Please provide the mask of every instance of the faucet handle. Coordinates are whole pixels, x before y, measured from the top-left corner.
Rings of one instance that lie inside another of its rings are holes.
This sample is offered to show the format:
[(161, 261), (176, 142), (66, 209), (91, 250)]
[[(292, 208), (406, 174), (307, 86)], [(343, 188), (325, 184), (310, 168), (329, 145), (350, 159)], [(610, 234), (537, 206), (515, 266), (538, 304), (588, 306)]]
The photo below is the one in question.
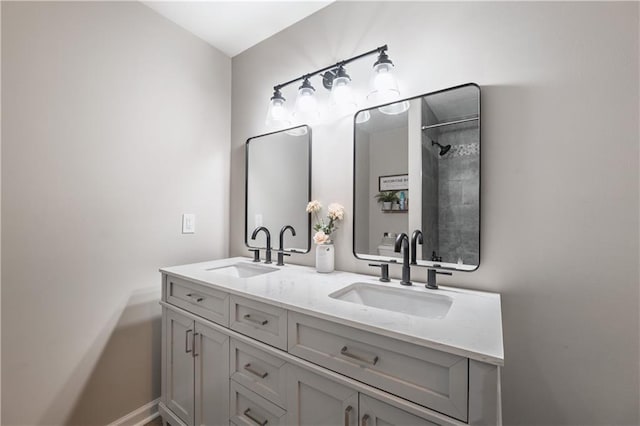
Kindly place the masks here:
[(376, 267), (380, 267), (381, 269), (381, 276), (379, 280), (382, 282), (390, 282), (389, 275), (389, 264), (385, 263), (381, 263), (383, 264), (369, 264), (369, 266)]
[(284, 266), (284, 256), (291, 256), (291, 254), (287, 253), (286, 253), (282, 250), (278, 250), (277, 255), (277, 261), (276, 265), (279, 266)]
[(247, 251), (251, 252), (255, 253), (254, 254), (253, 262), (260, 262), (260, 250), (258, 249), (250, 249)]
[(428, 269), (428, 275), (427, 284), (425, 284), (425, 287), (429, 289), (438, 289), (438, 286), (436, 282), (436, 274), (447, 275), (453, 275), (453, 273), (451, 272), (438, 271), (435, 269)]

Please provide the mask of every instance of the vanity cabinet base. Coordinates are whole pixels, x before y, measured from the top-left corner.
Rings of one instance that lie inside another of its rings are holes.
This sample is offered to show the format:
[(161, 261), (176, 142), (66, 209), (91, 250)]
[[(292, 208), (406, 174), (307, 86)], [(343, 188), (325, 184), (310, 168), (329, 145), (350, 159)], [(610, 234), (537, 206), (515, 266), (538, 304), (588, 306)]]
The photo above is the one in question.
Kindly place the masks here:
[[(501, 425), (500, 370), (497, 366), (413, 344), (289, 310), (214, 290), (218, 300), (226, 300), (234, 306), (216, 308), (218, 312), (229, 312), (229, 317), (213, 322), (196, 309), (186, 310), (183, 298), (174, 305), (165, 286), (162, 303), (162, 392), (159, 411), (164, 423), (175, 426), (232, 425), (329, 425), (362, 426), (390, 425), (403, 426), (430, 426)], [(163, 282), (191, 289), (190, 282), (178, 282), (165, 276)]]

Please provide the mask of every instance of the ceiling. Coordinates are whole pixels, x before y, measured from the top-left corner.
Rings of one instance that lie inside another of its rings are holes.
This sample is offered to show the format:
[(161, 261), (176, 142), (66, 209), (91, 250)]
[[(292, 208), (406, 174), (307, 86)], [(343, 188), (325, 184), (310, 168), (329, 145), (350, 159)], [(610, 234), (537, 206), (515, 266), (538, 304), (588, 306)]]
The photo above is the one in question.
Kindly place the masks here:
[(230, 57), (234, 56), (321, 9), (335, 0), (318, 1), (314, 0), (299, 0), (297, 1), (143, 1), (143, 3), (157, 12), (220, 50)]

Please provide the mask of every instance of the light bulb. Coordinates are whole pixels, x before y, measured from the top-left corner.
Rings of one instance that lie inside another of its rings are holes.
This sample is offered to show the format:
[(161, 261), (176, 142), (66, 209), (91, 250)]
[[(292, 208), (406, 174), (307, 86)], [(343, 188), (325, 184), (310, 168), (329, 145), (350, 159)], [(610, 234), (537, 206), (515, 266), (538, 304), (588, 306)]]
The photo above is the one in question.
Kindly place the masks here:
[[(375, 105), (388, 104), (400, 99), (400, 93), (397, 82), (393, 73), (393, 69), (394, 65), (388, 57), (385, 52), (381, 52), (376, 62), (373, 67), (373, 73), (371, 81), (371, 90), (367, 97), (368, 101)], [(409, 106), (409, 102), (398, 102), (378, 108), (380, 112), (393, 115), (401, 113), (407, 110)]]
[(315, 95), (315, 90), (306, 77), (299, 90), (293, 115), (295, 119), (304, 122), (315, 122), (319, 116), (317, 99)]
[(373, 89), (380, 91), (387, 91), (396, 92), (399, 94), (397, 83), (393, 75), (392, 70), (393, 65), (386, 63), (382, 63), (374, 66), (374, 72)]
[(270, 127), (278, 127), (285, 126), (289, 125), (289, 121), (287, 118), (287, 111), (285, 105), (286, 99), (282, 95), (278, 89), (276, 89), (270, 101), (266, 119), (265, 124)]
[(336, 76), (333, 81), (332, 85), (331, 94), (332, 100), (339, 115), (346, 115), (354, 113), (356, 111), (357, 107), (350, 84), (351, 80), (342, 66), (340, 66), (336, 72)]

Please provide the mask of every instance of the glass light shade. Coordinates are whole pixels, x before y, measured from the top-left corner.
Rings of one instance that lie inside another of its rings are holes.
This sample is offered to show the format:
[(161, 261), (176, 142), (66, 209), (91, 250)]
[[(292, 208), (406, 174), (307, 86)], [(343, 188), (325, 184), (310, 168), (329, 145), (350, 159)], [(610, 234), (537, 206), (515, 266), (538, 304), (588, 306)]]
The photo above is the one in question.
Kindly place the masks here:
[(333, 81), (331, 95), (333, 103), (336, 107), (339, 114), (345, 115), (354, 113), (357, 107), (350, 84), (350, 78), (346, 77), (336, 77)]
[[(366, 99), (373, 104), (386, 104), (400, 99), (400, 93), (397, 82), (393, 73), (393, 64), (386, 62), (376, 64), (373, 68), (373, 74), (371, 82), (371, 90)], [(405, 111), (409, 108), (408, 102), (400, 102), (378, 108), (380, 112), (392, 115), (401, 113)]]
[(373, 68), (372, 90), (384, 93), (389, 92), (394, 93), (399, 95), (399, 91), (396, 79), (393, 74), (393, 64), (389, 63), (378, 63)]
[(311, 87), (304, 87), (304, 86), (299, 89), (293, 114), (294, 118), (303, 122), (315, 122), (319, 117), (319, 115), (317, 99), (315, 95), (315, 90)]
[(285, 99), (280, 97), (273, 97), (270, 102), (265, 122), (267, 126), (272, 127), (278, 127), (285, 126), (289, 125), (288, 115), (287, 111), (285, 107)]

